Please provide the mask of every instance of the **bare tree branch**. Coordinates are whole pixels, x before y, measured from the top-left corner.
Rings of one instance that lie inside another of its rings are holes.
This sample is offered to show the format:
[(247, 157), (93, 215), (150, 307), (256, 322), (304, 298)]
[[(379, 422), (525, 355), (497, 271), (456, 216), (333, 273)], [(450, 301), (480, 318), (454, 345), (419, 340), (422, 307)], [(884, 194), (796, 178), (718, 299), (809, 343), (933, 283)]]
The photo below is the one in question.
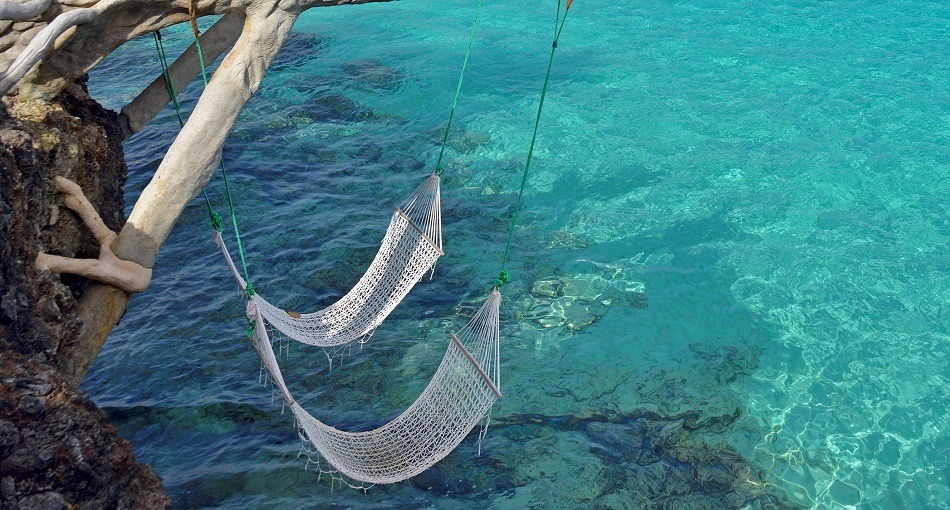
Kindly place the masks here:
[(24, 75), (35, 65), (39, 62), (53, 45), (58, 37), (71, 28), (77, 25), (89, 22), (97, 16), (97, 12), (90, 9), (76, 9), (57, 17), (34, 37), (27, 46), (16, 58), (9, 68), (0, 73), (0, 95), (4, 95), (9, 92)]
[[(126, 137), (139, 131), (170, 102), (164, 76), (160, 75), (132, 101), (121, 109), (120, 122)], [(232, 46), (241, 34), (245, 17), (242, 12), (227, 13), (208, 30), (200, 36), (204, 59), (208, 62), (216, 60), (224, 51)], [(201, 70), (196, 46), (193, 42), (177, 60), (169, 66), (169, 73), (175, 90), (181, 91), (197, 77)]]
[(121, 260), (113, 253), (111, 246), (117, 235), (106, 226), (97, 212), (77, 184), (64, 177), (56, 177), (57, 190), (66, 194), (65, 205), (78, 214), (100, 244), (100, 254), (98, 259), (79, 259), (47, 254), (42, 252), (38, 254), (35, 264), (37, 268), (55, 273), (72, 273), (112, 285), (129, 293), (141, 292), (148, 287), (151, 279), (152, 271), (132, 262)]
[[(216, 71), (185, 126), (170, 148), (155, 175), (138, 200), (129, 219), (113, 245), (116, 256), (148, 267), (152, 266), (162, 244), (187, 203), (203, 189), (216, 168), (225, 141), (248, 100), (257, 91), (266, 72), (289, 33), (298, 14), (282, 10), (270, 11), (263, 15), (257, 9), (248, 9), (243, 33)], [(90, 287), (79, 301), (79, 315), (84, 325), (78, 343), (72, 346), (62, 346), (56, 363), (70, 381), (80, 381), (97, 355), (111, 330), (124, 312), (127, 301), (126, 295), (115, 287), (99, 284)]]
[(0, 20), (21, 21), (25, 21), (40, 15), (50, 6), (52, 0), (28, 0), (25, 2), (6, 1), (0, 2)]
[[(65, 378), (78, 385), (126, 308), (130, 292), (143, 290), (149, 281), (120, 281), (111, 270), (130, 263), (147, 269), (153, 265), (160, 247), (188, 202), (201, 191), (213, 174), (225, 141), (250, 97), (255, 93), (299, 14), (308, 8), (350, 4), (361, 4), (387, 0), (196, 0), (196, 16), (228, 14), (222, 22), (220, 38), (207, 34), (206, 54), (210, 59), (233, 43), (233, 47), (218, 68), (186, 124), (166, 154), (153, 178), (136, 203), (129, 219), (109, 249), (102, 248), (100, 260), (83, 261), (44, 255), (37, 262), (51, 269), (77, 272), (104, 283), (90, 285), (80, 300), (77, 312), (83, 327), (76, 343), (61, 345), (55, 361)], [(42, 13), (54, 12), (52, 22), (40, 21), (15, 29), (11, 52), (24, 47), (11, 66), (0, 75), (0, 93), (18, 87), (20, 95), (40, 99), (50, 99), (126, 41), (162, 28), (188, 21), (190, 0), (56, 0)], [(169, 99), (163, 83), (157, 80), (123, 110), (131, 132), (141, 128)], [(197, 74), (195, 54), (190, 50), (172, 66), (173, 81), (180, 89)], [(243, 14), (243, 28), (235, 43), (238, 28), (226, 28), (228, 24), (238, 25)]]

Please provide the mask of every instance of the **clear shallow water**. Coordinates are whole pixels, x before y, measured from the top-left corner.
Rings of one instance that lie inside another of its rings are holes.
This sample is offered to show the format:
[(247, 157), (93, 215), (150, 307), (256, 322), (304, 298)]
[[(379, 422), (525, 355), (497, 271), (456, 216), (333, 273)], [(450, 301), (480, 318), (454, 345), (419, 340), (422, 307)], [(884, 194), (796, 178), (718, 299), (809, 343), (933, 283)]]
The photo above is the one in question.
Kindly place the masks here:
[[(714, 2), (625, 4), (576, 1), (559, 49), (504, 303), (503, 391), (480, 458), (473, 438), (417, 481), (362, 492), (332, 490), (304, 468), (290, 418), (257, 381), (259, 364), (243, 337), (242, 304), (213, 246), (202, 204), (193, 202), (163, 248), (152, 289), (136, 298), (84, 384), (162, 477), (179, 508), (391, 507), (490, 508), (668, 507), (947, 508), (950, 305), (950, 201), (950, 43), (945, 2)], [(466, 2), (412, 2), (314, 10), (305, 15), (226, 146), (256, 288), (298, 310), (324, 307), (353, 283), (374, 254), (394, 203), (417, 185), (433, 165), (474, 7)], [(446, 251), (433, 281), (420, 284), (364, 349), (347, 357), (344, 368), (327, 373), (323, 354), (294, 346), (285, 364), (294, 389), (318, 417), (351, 429), (378, 424), (407, 406), (423, 388), (445, 348), (445, 336), (487, 291), (503, 248), (505, 224), (527, 147), (554, 19), (550, 4), (487, 4), (456, 119), (443, 190)], [(119, 108), (159, 72), (150, 38), (132, 42), (97, 68), (90, 80), (94, 95), (109, 107)], [(126, 145), (130, 171), (128, 203), (133, 204), (178, 129), (168, 110)], [(165, 37), (174, 55), (188, 42), (186, 30)], [(183, 94), (190, 110), (200, 89), (195, 84)], [(222, 204), (218, 179), (208, 188)]]

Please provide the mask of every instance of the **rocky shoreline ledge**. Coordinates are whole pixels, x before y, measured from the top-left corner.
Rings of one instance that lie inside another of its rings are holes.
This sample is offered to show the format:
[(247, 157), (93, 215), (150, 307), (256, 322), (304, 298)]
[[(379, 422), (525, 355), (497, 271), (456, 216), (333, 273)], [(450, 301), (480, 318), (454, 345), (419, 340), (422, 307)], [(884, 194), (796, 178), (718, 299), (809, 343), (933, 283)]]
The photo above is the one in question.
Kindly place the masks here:
[(124, 224), (122, 191), (126, 178), (121, 132), (114, 113), (106, 110), (88, 96), (83, 82), (72, 85), (52, 101), (22, 100), (16, 96), (6, 96), (0, 109), (0, 508), (26, 510), (167, 508), (171, 503), (158, 478), (147, 465), (136, 462), (130, 443), (119, 435), (102, 411), (82, 391), (65, 381), (55, 369), (59, 347), (76, 340), (80, 324), (76, 316), (77, 301), (89, 284), (82, 278), (39, 273), (31, 264), (39, 251), (71, 257), (97, 257), (98, 244), (76, 215), (62, 206), (62, 199), (52, 186), (54, 176), (65, 176), (79, 183), (110, 229)]

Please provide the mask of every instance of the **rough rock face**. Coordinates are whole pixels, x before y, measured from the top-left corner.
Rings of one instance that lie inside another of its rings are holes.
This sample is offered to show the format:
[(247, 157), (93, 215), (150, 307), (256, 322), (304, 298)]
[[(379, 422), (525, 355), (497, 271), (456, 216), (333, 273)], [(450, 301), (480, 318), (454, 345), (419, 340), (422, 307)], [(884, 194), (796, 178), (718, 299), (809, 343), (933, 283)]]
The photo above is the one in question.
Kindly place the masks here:
[(117, 229), (124, 222), (122, 190), (127, 176), (116, 117), (89, 98), (83, 84), (73, 84), (53, 102), (28, 101), (6, 96), (0, 109), (0, 509), (51, 509), (168, 508), (169, 502), (158, 477), (147, 466), (136, 463), (131, 447), (106, 420), (106, 416), (81, 392), (60, 379), (53, 368), (59, 347), (76, 339), (80, 324), (75, 315), (77, 300), (89, 283), (82, 278), (38, 272), (33, 266), (38, 251), (73, 257), (98, 257), (98, 245), (75, 213), (62, 206), (62, 198), (53, 187), (53, 176), (62, 175), (77, 182), (110, 228)]
[(161, 486), (161, 481), (147, 465), (137, 463), (130, 446), (107, 421), (106, 415), (93, 404), (83, 392), (70, 387), (48, 366), (31, 361), (26, 356), (6, 351), (0, 354), (0, 464), (0, 507), (14, 509), (142, 509), (167, 508), (170, 503)]
[(110, 228), (117, 229), (124, 221), (122, 191), (127, 171), (121, 147), (121, 136), (114, 115), (91, 100), (81, 84), (72, 86), (53, 102), (25, 101), (6, 97), (0, 113), (0, 265), (0, 348), (18, 351), (42, 361), (52, 361), (60, 344), (74, 340), (80, 326), (74, 316), (76, 300), (89, 283), (82, 278), (42, 274), (32, 267), (38, 251), (73, 257), (98, 257), (98, 244), (73, 212), (62, 207), (62, 198), (53, 187), (53, 177), (60, 174), (77, 182)]

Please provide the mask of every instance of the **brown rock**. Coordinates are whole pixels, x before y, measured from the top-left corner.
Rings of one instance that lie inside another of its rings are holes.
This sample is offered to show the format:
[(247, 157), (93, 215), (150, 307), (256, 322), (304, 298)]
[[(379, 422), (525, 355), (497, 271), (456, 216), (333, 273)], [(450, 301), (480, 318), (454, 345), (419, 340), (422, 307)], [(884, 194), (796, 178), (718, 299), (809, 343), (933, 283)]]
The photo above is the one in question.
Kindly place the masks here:
[[(130, 445), (107, 420), (105, 414), (89, 401), (83, 392), (70, 387), (51, 367), (32, 361), (22, 354), (0, 350), (0, 441), (14, 450), (0, 461), (0, 495), (3, 508), (57, 509), (62, 508), (119, 508), (138, 509), (167, 508), (170, 502), (161, 485), (161, 481), (147, 465), (137, 463)], [(23, 402), (30, 402), (31, 408), (24, 409)], [(35, 408), (42, 406), (43, 412), (35, 414)]]

